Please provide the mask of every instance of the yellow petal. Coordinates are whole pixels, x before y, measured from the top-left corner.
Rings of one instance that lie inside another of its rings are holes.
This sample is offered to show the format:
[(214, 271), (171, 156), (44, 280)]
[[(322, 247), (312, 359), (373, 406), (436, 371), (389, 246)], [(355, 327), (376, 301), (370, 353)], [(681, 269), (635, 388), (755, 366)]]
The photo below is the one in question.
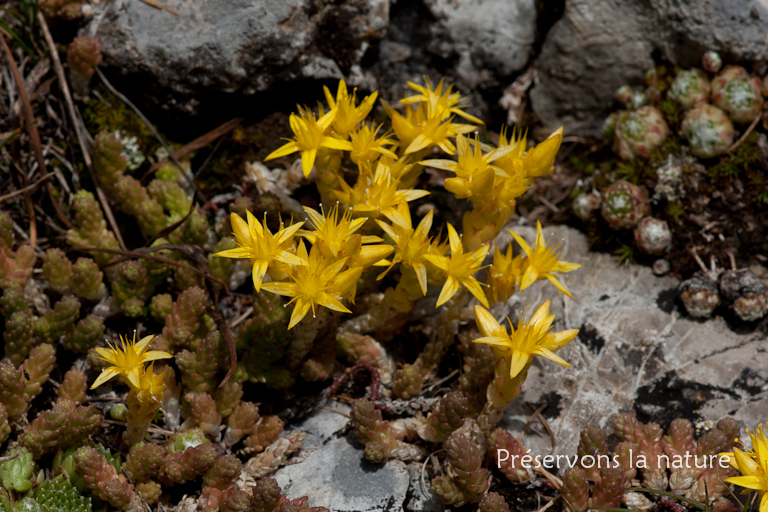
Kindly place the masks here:
[(294, 283), (274, 282), (266, 283), (261, 285), (261, 289), (274, 293), (279, 295), (292, 297), (296, 295), (296, 286)]
[(535, 268), (530, 265), (526, 270), (522, 278), (520, 288), (521, 291), (525, 289), (536, 281), (538, 277), (538, 274)]
[(320, 142), (320, 146), (332, 149), (351, 151), (354, 150), (350, 142), (332, 137), (324, 136)]
[(550, 350), (546, 348), (542, 347), (536, 347), (533, 352), (534, 353), (547, 358), (561, 365), (566, 367), (570, 367), (570, 364)]
[(550, 274), (546, 274), (546, 277), (560, 292), (569, 297), (572, 297), (572, 295), (562, 283), (554, 276)]
[(318, 300), (318, 304), (330, 309), (340, 312), (347, 313), (351, 313), (351, 311), (347, 308), (339, 301), (328, 294), (323, 292), (319, 295)]
[(459, 255), (463, 253), (463, 249), (461, 240), (454, 227), (449, 223), (447, 224), (448, 230), (448, 234), (452, 257), (454, 255)]
[(510, 377), (514, 379), (517, 375), (521, 373), (529, 362), (530, 358), (528, 354), (518, 351), (513, 351), (510, 362)]
[(417, 277), (418, 282), (423, 295), (426, 295), (427, 285), (427, 273), (426, 268), (424, 264), (419, 262), (412, 263), (412, 267)]
[(310, 302), (298, 301), (297, 302), (292, 313), (288, 329), (289, 330), (299, 322), (306, 315), (310, 308)]
[(299, 150), (298, 144), (294, 141), (291, 141), (269, 154), (263, 161), (266, 161), (291, 154)]
[(240, 259), (249, 258), (251, 253), (248, 249), (240, 247), (231, 249), (218, 252), (213, 254), (215, 257), (219, 257), (232, 258)]
[[(738, 476), (736, 477), (731, 477), (726, 479), (725, 482), (730, 483), (749, 489), (757, 490), (759, 488), (760, 484), (759, 478), (755, 476)], [(762, 502), (761, 505), (762, 508)]]
[(497, 336), (501, 333), (506, 334), (506, 329), (496, 321), (493, 315), (486, 309), (478, 305), (476, 305), (474, 309), (474, 314), (477, 327), (484, 336)]
[(486, 307), (489, 307), (489, 305), (486, 297), (479, 282), (474, 278), (470, 277), (470, 278), (462, 280), (462, 284)]
[(533, 253), (532, 249), (522, 237), (516, 233), (508, 229), (508, 233), (514, 238), (524, 251), (529, 258)]
[(509, 348), (510, 345), (508, 341), (504, 338), (499, 337), (495, 336), (487, 336), (479, 338), (473, 340), (473, 342), (478, 343), (482, 343), (490, 345), (502, 347)]
[(310, 149), (312, 150), (303, 151), (301, 155), (303, 173), (305, 178), (308, 177), (312, 170), (316, 157), (317, 149)]
[(147, 351), (142, 357), (145, 362), (147, 362), (162, 359), (173, 358), (173, 355), (167, 352), (163, 351)]
[(442, 305), (453, 297), (459, 288), (459, 283), (454, 277), (448, 276), (439, 296), (436, 304), (436, 308)]
[(94, 389), (108, 381), (117, 375), (119, 375), (117, 371), (111, 368), (108, 368), (103, 370), (91, 387), (90, 389)]

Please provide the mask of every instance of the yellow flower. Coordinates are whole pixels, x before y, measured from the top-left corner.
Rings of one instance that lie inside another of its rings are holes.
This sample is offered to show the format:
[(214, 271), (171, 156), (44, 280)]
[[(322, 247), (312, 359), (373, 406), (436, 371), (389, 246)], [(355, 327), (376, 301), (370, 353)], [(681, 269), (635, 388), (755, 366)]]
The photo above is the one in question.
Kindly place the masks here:
[(163, 394), (166, 387), (164, 378), (167, 368), (157, 375), (154, 371), (152, 362), (146, 369), (142, 370), (139, 376), (139, 381), (140, 385), (136, 391), (136, 396), (139, 402), (143, 405), (157, 405), (162, 403), (163, 399)]
[(394, 222), (401, 224), (406, 223), (398, 209), (398, 205), (403, 202), (409, 202), (428, 195), (428, 191), (415, 189), (398, 189), (398, 180), (392, 177), (388, 166), (378, 161), (375, 174), (371, 177), (369, 173), (361, 173), (354, 187), (350, 187), (343, 180), (340, 184), (344, 190), (336, 192), (337, 198), (342, 202), (353, 206), (355, 212), (370, 213), (374, 216), (385, 216)]
[(412, 267), (417, 277), (422, 293), (426, 296), (427, 284), (427, 271), (425, 263), (425, 255), (430, 251), (430, 239), (428, 235), (432, 224), (433, 214), (431, 210), (424, 216), (415, 230), (413, 228), (409, 209), (406, 203), (401, 203), (399, 211), (406, 224), (393, 223), (391, 226), (379, 220), (377, 222), (383, 231), (392, 238), (395, 243), (395, 255), (390, 265), (377, 279), (382, 279), (394, 265), (400, 262), (407, 266)]
[(735, 448), (730, 452), (720, 454), (720, 456), (727, 456), (731, 465), (743, 475), (741, 476), (727, 478), (725, 481), (745, 488), (757, 491), (761, 498), (758, 512), (768, 512), (768, 436), (764, 427), (760, 424), (757, 431), (753, 433), (748, 431), (752, 444), (752, 451), (745, 451)]
[(350, 259), (346, 262), (350, 267), (359, 266), (365, 267), (376, 264), (392, 252), (393, 248), (388, 245), (361, 245), (365, 244), (376, 244), (383, 241), (377, 236), (362, 236), (354, 233), (366, 222), (367, 218), (352, 219), (352, 208), (348, 208), (339, 220), (338, 213), (338, 203), (326, 216), (309, 207), (304, 208), (315, 230), (313, 231), (299, 230), (298, 234), (302, 235), (314, 245), (318, 246), (325, 257), (335, 259), (345, 257)]
[(355, 106), (355, 102), (356, 98), (355, 94), (356, 88), (350, 96), (345, 82), (342, 78), (339, 83), (335, 100), (327, 87), (323, 87), (325, 95), (331, 111), (336, 111), (336, 115), (333, 120), (332, 127), (340, 137), (346, 137), (349, 133), (353, 131), (357, 124), (364, 120), (371, 110), (377, 97), (377, 91), (365, 97), (359, 106)]
[(521, 135), (517, 137), (513, 134), (507, 142), (506, 133), (502, 132), (498, 148), (503, 152), (503, 156), (496, 161), (496, 165), (503, 170), (507, 175), (512, 176), (518, 175), (525, 180), (527, 186), (537, 177), (545, 175), (552, 171), (554, 160), (562, 141), (562, 127), (560, 127), (545, 140), (532, 149), (526, 151), (527, 143), (525, 135)]
[(350, 156), (353, 162), (361, 166), (370, 166), (371, 163), (382, 155), (385, 155), (393, 159), (397, 158), (390, 148), (384, 147), (390, 145), (396, 145), (396, 142), (388, 137), (390, 133), (386, 133), (377, 139), (377, 136), (381, 126), (373, 127), (366, 124), (362, 124), (358, 129), (350, 133), (350, 140), (352, 147)]
[(493, 263), (490, 267), (488, 274), (488, 283), (490, 290), (490, 294), (494, 302), (503, 302), (513, 295), (517, 287), (520, 284), (523, 272), (523, 262), (521, 254), (513, 258), (512, 244), (508, 245), (506, 253), (502, 254), (495, 246), (494, 253)]
[(449, 222), (448, 227), (448, 236), (451, 252), (451, 257), (428, 254), (423, 257), (443, 271), (446, 276), (446, 281), (442, 289), (436, 305), (438, 307), (446, 302), (455, 295), (460, 285), (464, 285), (482, 304), (488, 307), (488, 302), (480, 284), (472, 275), (478, 271), (489, 250), (489, 245), (484, 245), (475, 251), (464, 254), (462, 241), (453, 226)]
[(526, 370), (535, 355), (543, 356), (566, 367), (570, 366), (567, 362), (553, 353), (574, 339), (579, 330), (568, 330), (555, 333), (549, 332), (555, 315), (549, 315), (551, 301), (547, 300), (539, 306), (530, 320), (526, 322), (521, 318), (516, 329), (510, 324), (512, 331), (508, 334), (505, 327), (499, 324), (488, 310), (476, 305), (474, 310), (476, 323), (483, 337), (472, 341), (490, 345), (495, 355), (508, 361), (510, 369), (510, 378), (514, 378), (522, 372)]
[(554, 252), (561, 246), (548, 247), (548, 242), (544, 240), (541, 225), (538, 221), (535, 249), (531, 249), (524, 239), (512, 231), (508, 231), (523, 249), (527, 257), (524, 263), (525, 269), (520, 286), (521, 291), (537, 280), (547, 279), (561, 292), (571, 298), (571, 294), (557, 278), (559, 272), (569, 272), (582, 266), (578, 264), (557, 260), (562, 252)]
[(427, 108), (419, 106), (415, 108), (410, 105), (406, 105), (405, 116), (400, 114), (387, 104), (383, 103), (384, 107), (391, 119), (392, 127), (400, 142), (400, 146), (405, 148), (405, 154), (413, 153), (434, 145), (438, 146), (449, 154), (454, 154), (456, 148), (449, 139), (458, 135), (471, 132), (475, 129), (474, 125), (452, 123), (450, 118), (446, 120), (440, 116), (431, 117), (427, 115)]
[(249, 258), (253, 266), (253, 280), (256, 292), (260, 290), (264, 276), (270, 264), (277, 262), (293, 265), (302, 265), (303, 261), (288, 250), (292, 248), (294, 235), (301, 226), (303, 221), (284, 228), (282, 222), (280, 230), (273, 235), (267, 226), (265, 213), (262, 226), (251, 212), (247, 210), (247, 224), (238, 214), (231, 213), (231, 223), (236, 242), (239, 247), (215, 253), (214, 256), (232, 258)]
[(284, 156), (301, 151), (302, 167), (305, 178), (309, 175), (314, 165), (318, 150), (322, 148), (328, 148), (348, 151), (352, 149), (350, 142), (329, 136), (325, 133), (333, 121), (337, 111), (333, 109), (318, 120), (312, 111), (305, 107), (299, 107), (300, 115), (291, 114), (289, 120), (294, 135), (294, 139), (287, 139), (289, 142), (271, 153), (264, 159), (265, 161)]
[(399, 103), (410, 104), (420, 102), (427, 104), (430, 112), (430, 117), (434, 117), (440, 114), (444, 118), (448, 117), (452, 114), (458, 115), (471, 122), (479, 124), (484, 124), (482, 120), (463, 111), (464, 106), (460, 105), (464, 100), (459, 93), (451, 93), (452, 86), (447, 86), (445, 92), (442, 92), (443, 84), (442, 79), (433, 91), (429, 77), (425, 77), (426, 86), (422, 86), (413, 82), (408, 82), (409, 87), (422, 94), (415, 95), (402, 99)]
[(122, 348), (118, 347), (116, 343), (108, 348), (96, 347), (97, 357), (113, 365), (103, 370), (91, 387), (93, 389), (103, 384), (118, 375), (125, 378), (130, 387), (140, 390), (142, 383), (141, 377), (144, 372), (144, 363), (160, 359), (172, 358), (172, 354), (162, 351), (147, 351), (148, 347), (155, 337), (154, 335), (146, 336), (136, 343), (135, 334), (132, 341), (120, 336)]
[(264, 283), (262, 288), (273, 293), (294, 298), (289, 303), (296, 302), (290, 321), (288, 329), (292, 328), (306, 315), (310, 307), (315, 315), (315, 307), (319, 305), (340, 312), (351, 313), (340, 301), (356, 286), (357, 281), (362, 273), (363, 267), (355, 267), (341, 272), (348, 258), (343, 258), (336, 261), (324, 259), (319, 249), (314, 246), (308, 254), (303, 242), (300, 242), (297, 251), (297, 256), (303, 260), (305, 264), (293, 268), (291, 275), (292, 283), (280, 282)]
[(420, 164), (454, 172), (457, 176), (445, 179), (445, 188), (455, 194), (457, 198), (466, 198), (479, 194), (488, 194), (494, 192), (494, 181), (497, 169), (501, 175), (503, 171), (491, 163), (503, 154), (496, 150), (484, 154), (477, 138), (473, 141), (460, 134), (456, 137), (457, 155), (457, 161), (438, 159), (421, 161)]

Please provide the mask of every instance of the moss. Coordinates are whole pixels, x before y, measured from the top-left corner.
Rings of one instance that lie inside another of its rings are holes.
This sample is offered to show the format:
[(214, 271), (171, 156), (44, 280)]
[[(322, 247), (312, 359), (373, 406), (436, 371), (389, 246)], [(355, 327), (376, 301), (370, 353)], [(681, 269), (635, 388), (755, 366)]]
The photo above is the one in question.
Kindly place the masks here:
[(119, 129), (122, 133), (136, 137), (140, 150), (145, 154), (153, 154), (161, 146), (150, 130), (137, 114), (123, 102), (109, 91), (104, 85), (100, 84), (93, 90), (98, 94), (97, 98), (89, 102), (83, 112), (84, 120), (89, 133), (99, 133), (103, 131), (113, 132)]

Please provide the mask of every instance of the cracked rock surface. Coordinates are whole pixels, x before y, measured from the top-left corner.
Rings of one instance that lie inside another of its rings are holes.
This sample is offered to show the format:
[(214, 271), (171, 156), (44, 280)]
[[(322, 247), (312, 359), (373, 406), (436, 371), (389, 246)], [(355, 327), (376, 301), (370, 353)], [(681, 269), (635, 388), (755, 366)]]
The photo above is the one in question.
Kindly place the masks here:
[[(534, 286), (512, 297), (519, 304), (511, 309), (529, 316), (536, 305), (552, 297), (552, 312), (557, 314), (554, 330), (580, 328), (579, 337), (557, 353), (573, 366), (565, 368), (542, 358), (535, 359), (521, 395), (507, 411), (502, 425), (517, 436), (534, 410), (546, 403), (547, 407), (542, 411), (557, 441), (556, 454), (575, 454), (581, 428), (593, 421), (605, 428), (619, 412), (634, 410), (640, 420), (667, 424), (674, 418), (683, 417), (703, 426), (729, 415), (745, 426), (757, 425), (763, 419), (768, 401), (768, 349), (763, 333), (735, 333), (720, 316), (704, 322), (686, 317), (676, 303), (678, 279), (654, 276), (650, 268), (619, 264), (611, 255), (588, 252), (585, 236), (573, 229), (562, 226), (544, 230), (547, 237), (552, 234), (554, 240), (562, 239), (567, 250), (566, 260), (584, 265), (563, 279), (574, 299), (555, 294), (551, 286)], [(551, 450), (549, 436), (539, 422), (533, 422), (524, 435), (524, 446), (544, 455)], [(516, 228), (529, 239), (533, 239), (536, 230), (528, 228)]]
[[(507, 309), (514, 322), (521, 312), (528, 317), (541, 302), (551, 298), (556, 330), (580, 328), (579, 337), (557, 353), (572, 365), (569, 369), (542, 358), (535, 358), (521, 395), (507, 411), (501, 425), (514, 434), (532, 454), (548, 454), (552, 448), (549, 435), (540, 421), (534, 421), (522, 431), (534, 410), (546, 404), (542, 412), (557, 442), (552, 454), (575, 455), (580, 431), (591, 421), (607, 427), (617, 413), (634, 410), (642, 421), (655, 421), (666, 425), (677, 416), (691, 419), (697, 427), (707, 428), (724, 416), (732, 416), (744, 426), (755, 426), (763, 419), (768, 401), (768, 353), (764, 336), (758, 333), (735, 334), (721, 317), (703, 322), (685, 317), (676, 304), (676, 278), (654, 276), (649, 268), (620, 264), (610, 255), (589, 252), (586, 237), (576, 230), (561, 226), (544, 229), (545, 238), (563, 242), (563, 259), (583, 265), (563, 279), (574, 298), (565, 298), (545, 280), (514, 296)], [(377, 466), (366, 461), (343, 415), (323, 410), (293, 427), (309, 432), (300, 458), (278, 471), (274, 476), (289, 496), (309, 495), (309, 505), (347, 511), (400, 510), (427, 511), (439, 510), (436, 501), (423, 493), (420, 480), (421, 464), (392, 461)], [(531, 242), (536, 235), (533, 228), (517, 226), (513, 229)], [(498, 240), (502, 249), (510, 239), (505, 230)], [(348, 413), (349, 407), (333, 402), (333, 407)], [(498, 319), (508, 311), (494, 311)]]

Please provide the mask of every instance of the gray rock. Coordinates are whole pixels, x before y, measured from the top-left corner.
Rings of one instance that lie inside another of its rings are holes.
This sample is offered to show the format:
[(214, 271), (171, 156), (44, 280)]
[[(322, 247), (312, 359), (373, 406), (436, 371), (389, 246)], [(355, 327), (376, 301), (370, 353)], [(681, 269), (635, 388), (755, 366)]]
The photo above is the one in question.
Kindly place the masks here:
[(190, 113), (205, 94), (220, 93), (248, 95), (276, 88), (289, 82), (307, 79), (338, 79), (359, 62), (369, 42), (382, 37), (387, 29), (389, 0), (355, 0), (343, 3), (300, 0), (166, 0), (163, 4), (177, 11), (178, 16), (139, 1), (116, 0), (104, 4), (103, 10), (97, 13), (88, 30), (101, 42), (105, 65), (118, 74), (152, 85), (151, 89), (167, 95), (177, 102), (185, 102)]
[[(568, 274), (564, 280), (574, 299), (566, 298), (544, 281), (514, 296), (514, 312), (530, 316), (534, 308), (548, 298), (552, 299), (552, 312), (556, 314), (554, 330), (580, 328), (580, 333), (575, 340), (557, 353), (572, 365), (568, 369), (543, 358), (535, 359), (521, 395), (506, 412), (503, 425), (517, 436), (532, 414), (530, 403), (536, 408), (546, 403), (543, 413), (556, 439), (555, 454), (574, 455), (580, 430), (592, 421), (609, 428), (616, 413), (634, 410), (642, 421), (668, 422), (679, 416), (703, 423), (730, 416), (753, 429), (763, 418), (768, 399), (768, 353), (762, 345), (763, 337), (758, 333), (738, 334), (730, 330), (722, 318), (701, 322), (686, 317), (674, 304), (678, 282), (674, 277), (655, 277), (650, 268), (622, 265), (609, 255), (588, 252), (585, 236), (567, 227), (545, 229), (545, 236), (563, 240), (567, 255), (563, 259), (583, 264), (582, 268)], [(549, 435), (539, 422), (534, 421), (525, 431), (523, 445), (534, 453), (548, 454), (551, 448)], [(518, 233), (532, 240), (535, 233), (531, 228), (515, 228)]]
[[(693, 420), (696, 427), (708, 428), (727, 415), (754, 429), (764, 416), (768, 400), (768, 352), (764, 347), (764, 338), (758, 333), (736, 334), (720, 317), (705, 322), (692, 320), (681, 313), (675, 302), (679, 281), (672, 277), (656, 277), (650, 268), (619, 264), (613, 256), (589, 252), (586, 237), (572, 228), (558, 227), (545, 230), (545, 238), (563, 242), (564, 260), (580, 263), (583, 267), (561, 278), (575, 298), (567, 299), (545, 280), (514, 296), (508, 305), (493, 311), (498, 319), (508, 314), (515, 323), (521, 313), (527, 317), (545, 300), (552, 299), (551, 311), (556, 315), (554, 331), (577, 328), (581, 331), (576, 339), (557, 353), (572, 365), (568, 369), (541, 357), (535, 358), (522, 392), (505, 413), (501, 425), (513, 433), (532, 454), (575, 456), (580, 432), (591, 421), (608, 428), (617, 413), (634, 410), (642, 421), (656, 421), (666, 425), (677, 416)], [(430, 512), (441, 509), (430, 490), (424, 491), (421, 481), (422, 464), (391, 461), (378, 466), (365, 461), (362, 448), (347, 431), (346, 417), (323, 409), (295, 427), (308, 432), (301, 457), (276, 473), (275, 477), (289, 497), (309, 496), (309, 505), (345, 511), (402, 510)], [(553, 449), (549, 434), (540, 421), (529, 421), (533, 411), (544, 404), (548, 405), (542, 412), (557, 444)], [(515, 231), (532, 242), (536, 231), (528, 227), (514, 227)], [(505, 230), (498, 240), (503, 251), (510, 239)], [(350, 408), (334, 404), (346, 413)]]
[(530, 51), (535, 39), (536, 8), (533, 0), (466, 0), (457, 2), (453, 0), (425, 0), (426, 5), (439, 22), (434, 31), (443, 31), (447, 37), (436, 37), (436, 41), (442, 41), (442, 45), (432, 44), (433, 49), (440, 47), (440, 52), (445, 56), (454, 55), (458, 56), (457, 73), (463, 85), (473, 87), (482, 82), (484, 73), (499, 76), (507, 76), (524, 68), (528, 61)]
[(615, 89), (624, 84), (641, 85), (646, 71), (654, 65), (652, 54), (656, 52), (671, 63), (686, 67), (698, 65), (704, 52), (711, 49), (720, 52), (726, 62), (750, 61), (764, 58), (765, 35), (768, 28), (768, 5), (758, 0), (716, 0), (703, 2), (699, 0), (608, 0), (575, 0), (567, 2), (563, 16), (548, 33), (538, 60), (539, 80), (531, 92), (531, 101), (534, 112), (550, 130), (564, 124), (566, 133), (599, 136), (602, 124), (612, 105)]
[[(279, 484), (284, 494), (292, 498), (308, 496), (309, 506), (323, 506), (335, 511), (402, 511), (409, 487), (409, 473), (404, 462), (396, 461), (389, 461), (381, 465), (368, 462), (364, 457), (362, 447), (354, 444), (352, 439), (343, 437), (330, 440), (313, 448), (308, 448), (300, 462), (282, 468), (273, 476)], [(319, 415), (333, 414), (323, 410)]]
[[(261, 93), (275, 93), (291, 105), (297, 101), (311, 103), (311, 96), (289, 98), (286, 87), (302, 85), (309, 81), (347, 79), (350, 85), (369, 90), (381, 89), (382, 97), (394, 102), (405, 94), (407, 80), (421, 81), (423, 75), (451, 80), (466, 94), (481, 86), (505, 84), (512, 74), (526, 67), (537, 27), (534, 0), (426, 0), (422, 2), (396, 2), (388, 0), (354, 0), (342, 3), (329, 0), (168, 0), (162, 3), (178, 12), (178, 16), (136, 0), (116, 0), (102, 4), (87, 30), (101, 42), (105, 66), (125, 91), (145, 94), (144, 101), (177, 113), (196, 114), (218, 101), (216, 109), (224, 108), (223, 99), (234, 101)], [(480, 94), (470, 97), (480, 113), (486, 108)], [(398, 15), (390, 21), (390, 3), (397, 7)], [(311, 95), (320, 96), (320, 86)]]

